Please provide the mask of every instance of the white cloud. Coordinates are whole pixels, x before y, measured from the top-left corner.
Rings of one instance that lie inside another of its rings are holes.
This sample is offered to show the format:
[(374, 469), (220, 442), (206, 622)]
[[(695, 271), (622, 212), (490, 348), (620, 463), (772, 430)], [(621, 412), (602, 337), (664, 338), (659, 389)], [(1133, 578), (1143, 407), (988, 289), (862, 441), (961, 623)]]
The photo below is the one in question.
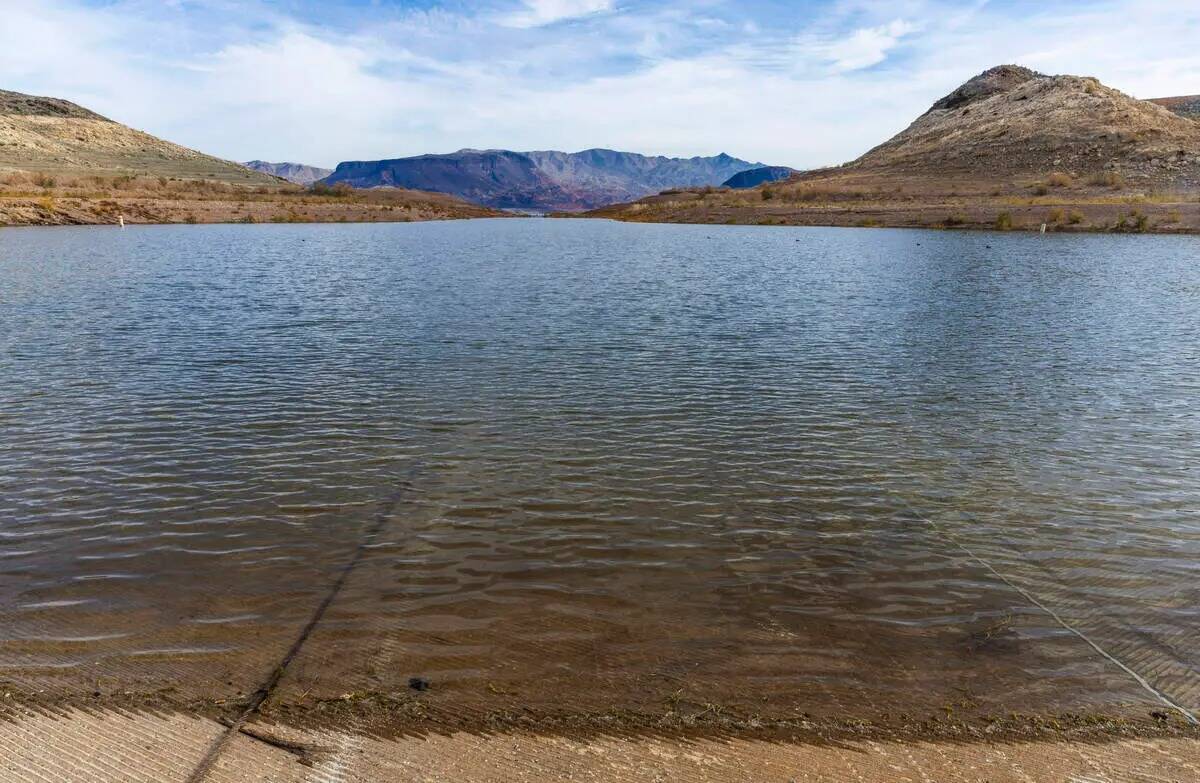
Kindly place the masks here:
[(583, 17), (611, 10), (615, 7), (613, 0), (524, 0), (523, 9), (501, 18), (501, 23), (511, 27), (527, 28), (542, 26), (565, 20)]
[(904, 20), (895, 20), (887, 24), (874, 27), (857, 29), (847, 37), (829, 44), (824, 48), (824, 55), (835, 71), (842, 72), (857, 70), (869, 67), (884, 61), (890, 51), (898, 45), (902, 38), (917, 30), (916, 26)]

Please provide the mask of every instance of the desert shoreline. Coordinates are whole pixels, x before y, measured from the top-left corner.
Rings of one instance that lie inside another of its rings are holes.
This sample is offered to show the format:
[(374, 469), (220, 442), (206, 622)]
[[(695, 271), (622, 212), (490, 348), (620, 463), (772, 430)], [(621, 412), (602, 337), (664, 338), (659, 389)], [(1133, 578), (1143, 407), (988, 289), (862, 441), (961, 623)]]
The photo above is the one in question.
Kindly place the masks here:
[[(543, 217), (555, 219), (604, 219), (630, 223), (724, 226), (864, 228), (887, 228), (961, 231), (1039, 233), (1044, 222), (1046, 233), (1107, 234), (1200, 235), (1200, 204), (1147, 205), (1138, 210), (1108, 209), (1081, 224), (1040, 220), (1036, 209), (1012, 209), (1013, 224), (1000, 227), (988, 207), (949, 210), (941, 207), (918, 211), (908, 207), (832, 208), (795, 211), (697, 212), (630, 212), (625, 204), (584, 212), (553, 212)], [(278, 205), (248, 209), (239, 202), (141, 200), (116, 202), (116, 208), (86, 201), (50, 212), (33, 199), (0, 199), (0, 228), (133, 225), (340, 224), (401, 223), (500, 218), (539, 218), (485, 208), (395, 212), (384, 206), (365, 204), (324, 204), (308, 206), (302, 214)], [(1187, 215), (1179, 223), (1168, 220), (1172, 210)], [(1088, 207), (1065, 204), (1064, 208)]]
[(288, 196), (219, 199), (85, 198), (56, 196), (34, 197), (0, 197), (0, 227), (35, 226), (148, 224), (333, 223), (418, 222), (453, 219), (503, 217), (506, 213), (432, 194), (426, 199), (414, 199), (411, 192), (398, 192), (392, 196), (400, 203), (389, 203), (386, 194), (343, 203), (331, 200), (297, 198)]
[(630, 204), (615, 205), (579, 214), (553, 213), (553, 218), (579, 217), (611, 219), (626, 222), (722, 225), (801, 226), (1039, 232), (1055, 233), (1122, 234), (1200, 234), (1200, 201), (1141, 202), (1134, 200), (1122, 202), (1055, 201), (1018, 204), (984, 200), (907, 203), (867, 202), (847, 205), (825, 204), (806, 206), (765, 203), (713, 203), (703, 190), (650, 197)]

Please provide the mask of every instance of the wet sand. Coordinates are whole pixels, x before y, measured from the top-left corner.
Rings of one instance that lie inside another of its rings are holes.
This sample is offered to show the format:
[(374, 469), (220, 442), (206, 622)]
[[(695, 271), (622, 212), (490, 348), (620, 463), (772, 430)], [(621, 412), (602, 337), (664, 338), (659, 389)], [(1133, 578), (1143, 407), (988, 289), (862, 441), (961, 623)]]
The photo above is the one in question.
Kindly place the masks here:
[[(451, 732), (383, 739), (348, 731), (306, 732), (272, 726), (253, 728), (232, 738), (202, 778), (215, 783), (252, 780), (279, 783), (334, 781), (461, 782), (594, 780), (599, 781), (794, 781), (833, 783), (844, 781), (954, 781), (958, 783), (1027, 783), (1031, 781), (1192, 781), (1200, 774), (1200, 745), (1195, 736), (1118, 732), (1045, 737), (990, 738), (987, 742), (864, 736), (822, 742), (796, 741), (788, 737), (690, 736), (649, 733), (614, 733), (598, 736), (520, 732), (482, 733)], [(0, 779), (18, 781), (159, 783), (190, 780), (222, 730), (218, 723), (184, 715), (114, 712), (75, 712), (67, 716), (32, 715), (0, 725)]]

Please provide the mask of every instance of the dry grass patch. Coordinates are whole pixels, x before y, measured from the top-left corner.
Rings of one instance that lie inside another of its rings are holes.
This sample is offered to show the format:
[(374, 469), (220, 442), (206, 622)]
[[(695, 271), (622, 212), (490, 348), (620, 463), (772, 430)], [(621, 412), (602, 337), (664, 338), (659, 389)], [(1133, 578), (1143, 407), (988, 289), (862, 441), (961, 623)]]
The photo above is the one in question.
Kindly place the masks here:
[(1111, 171), (1095, 173), (1088, 180), (1088, 184), (1097, 187), (1105, 187), (1115, 189), (1119, 189), (1124, 187), (1126, 183), (1124, 178), (1121, 174)]

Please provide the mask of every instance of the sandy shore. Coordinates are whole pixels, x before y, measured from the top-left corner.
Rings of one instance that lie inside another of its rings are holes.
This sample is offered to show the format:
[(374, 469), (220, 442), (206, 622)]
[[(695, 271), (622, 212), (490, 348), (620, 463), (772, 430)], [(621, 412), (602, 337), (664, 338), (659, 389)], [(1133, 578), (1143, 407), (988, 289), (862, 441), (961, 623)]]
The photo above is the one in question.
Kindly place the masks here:
[(68, 714), (23, 713), (0, 723), (0, 782), (32, 781), (152, 783), (266, 780), (287, 783), (310, 781), (391, 781), (480, 783), (498, 781), (757, 781), (841, 783), (845, 781), (953, 781), (957, 783), (1027, 783), (1035, 781), (1192, 781), (1200, 774), (1200, 744), (1195, 736), (1178, 733), (1092, 733), (1015, 737), (985, 743), (967, 739), (855, 737), (820, 742), (791, 737), (698, 736), (610, 732), (602, 735), (541, 734), (533, 732), (436, 732), (384, 738), (351, 730), (305, 731), (255, 723), (233, 733), (218, 720), (180, 714), (76, 709)]

